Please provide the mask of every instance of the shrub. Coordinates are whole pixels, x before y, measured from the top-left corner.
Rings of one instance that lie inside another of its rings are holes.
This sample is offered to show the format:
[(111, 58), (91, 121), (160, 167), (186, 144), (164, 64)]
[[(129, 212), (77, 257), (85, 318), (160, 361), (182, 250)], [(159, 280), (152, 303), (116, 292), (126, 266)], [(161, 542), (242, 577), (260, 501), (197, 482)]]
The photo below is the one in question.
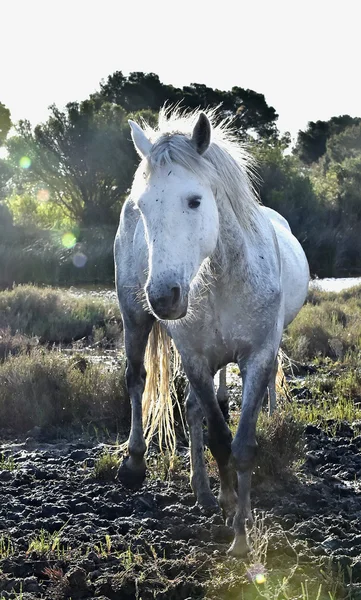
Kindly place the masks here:
[(79, 369), (76, 363), (71, 364), (59, 351), (33, 350), (30, 355), (21, 355), (9, 358), (0, 365), (0, 423), (2, 427), (23, 433), (36, 426), (45, 427), (72, 424), (104, 424), (112, 430), (125, 430), (129, 426), (130, 416), (130, 405), (124, 382), (125, 362), (121, 362), (118, 370), (109, 371), (97, 365), (87, 364), (84, 369)]
[(0, 361), (4, 360), (10, 355), (15, 355), (21, 353), (29, 353), (33, 348), (37, 346), (39, 340), (35, 337), (31, 338), (18, 333), (12, 336), (10, 329), (9, 328), (0, 330)]
[(281, 478), (285, 476), (290, 470), (294, 462), (298, 460), (302, 457), (304, 444), (303, 439), (304, 426), (299, 422), (289, 413), (279, 407), (270, 417), (263, 412), (259, 416), (257, 428), (258, 453), (257, 458), (257, 465), (255, 474), (258, 479), (262, 479), (266, 477)]
[(314, 289), (310, 290), (307, 303), (287, 329), (285, 333), (282, 346), (287, 355), (294, 360), (301, 361), (311, 360), (317, 357), (329, 357), (333, 359), (342, 359), (348, 351), (361, 351), (361, 286), (338, 293), (329, 293)]
[(8, 329), (13, 335), (18, 332), (24, 335), (39, 337), (41, 342), (67, 342), (92, 335), (93, 329), (116, 324), (118, 336), (120, 334), (121, 326), (120, 313), (116, 302), (106, 302), (101, 299), (92, 299), (84, 297), (76, 297), (70, 294), (49, 288), (39, 288), (29, 285), (16, 287), (12, 290), (0, 292), (0, 329)]
[(114, 271), (113, 248), (115, 232), (114, 228), (91, 229), (75, 231), (76, 244), (70, 248), (64, 247), (63, 242), (64, 231), (42, 230), (14, 226), (1, 235), (0, 246), (0, 288), (8, 288), (14, 284), (29, 283), (47, 285), (95, 284), (102, 283), (110, 284), (114, 282)]

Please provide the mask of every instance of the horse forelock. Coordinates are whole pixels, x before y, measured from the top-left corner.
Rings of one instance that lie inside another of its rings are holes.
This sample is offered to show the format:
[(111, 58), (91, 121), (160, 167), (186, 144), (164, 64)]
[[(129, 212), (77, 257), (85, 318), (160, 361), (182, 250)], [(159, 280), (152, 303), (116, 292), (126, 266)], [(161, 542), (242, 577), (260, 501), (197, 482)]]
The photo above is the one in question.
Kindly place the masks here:
[(167, 165), (177, 164), (192, 172), (210, 185), (212, 189), (220, 211), (225, 209), (224, 203), (228, 203), (243, 230), (250, 233), (257, 229), (258, 211), (259, 202), (253, 186), (255, 171), (255, 162), (251, 156), (236, 138), (228, 120), (217, 122), (217, 109), (204, 111), (212, 124), (212, 137), (210, 145), (203, 155), (199, 155), (191, 139), (193, 129), (201, 111), (183, 112), (178, 109), (164, 109), (160, 110), (158, 128), (154, 130), (145, 125), (145, 132), (153, 144), (152, 148), (145, 162), (145, 175), (148, 176), (160, 167)]

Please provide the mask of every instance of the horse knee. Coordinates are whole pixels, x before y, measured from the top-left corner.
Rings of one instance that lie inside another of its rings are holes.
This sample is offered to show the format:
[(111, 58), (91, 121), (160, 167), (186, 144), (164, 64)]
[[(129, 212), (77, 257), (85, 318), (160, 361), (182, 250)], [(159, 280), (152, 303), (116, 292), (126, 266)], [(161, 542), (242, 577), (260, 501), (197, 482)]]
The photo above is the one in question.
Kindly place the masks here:
[(146, 370), (143, 363), (134, 364), (128, 361), (126, 369), (126, 381), (128, 390), (138, 386), (144, 386), (146, 378)]
[(232, 435), (225, 422), (223, 428), (220, 423), (216, 429), (208, 427), (208, 444), (211, 452), (213, 456), (216, 460), (219, 465), (223, 465), (227, 464), (231, 455), (231, 451)]
[(221, 399), (217, 396), (218, 403), (221, 410), (224, 418), (227, 423), (229, 423), (229, 406), (228, 399)]
[(235, 443), (233, 441), (232, 448), (232, 460), (235, 468), (237, 472), (244, 472), (248, 471), (252, 469), (255, 463), (257, 454), (258, 446), (256, 441), (252, 443), (245, 444), (240, 447)]
[(186, 400), (185, 406), (185, 410), (186, 418), (188, 425), (192, 425), (195, 421), (196, 422), (202, 421), (203, 417), (203, 413), (198, 401), (194, 394), (189, 394)]

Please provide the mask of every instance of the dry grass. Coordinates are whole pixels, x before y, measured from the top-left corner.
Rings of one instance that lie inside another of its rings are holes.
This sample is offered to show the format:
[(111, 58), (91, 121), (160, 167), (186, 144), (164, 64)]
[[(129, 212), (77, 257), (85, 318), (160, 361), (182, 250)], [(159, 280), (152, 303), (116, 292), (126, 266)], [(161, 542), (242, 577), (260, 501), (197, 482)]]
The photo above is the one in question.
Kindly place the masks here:
[(329, 357), (335, 360), (343, 359), (350, 352), (361, 353), (361, 285), (339, 293), (333, 293), (325, 292), (315, 289), (310, 290), (307, 303), (287, 329), (282, 344), (284, 351), (294, 360), (302, 362), (312, 360), (317, 357)]
[(88, 364), (84, 370), (72, 364), (60, 353), (55, 351), (35, 350), (31, 354), (8, 358), (0, 367), (0, 422), (2, 427), (23, 433), (35, 426), (41, 427), (74, 424), (107, 424), (111, 430), (117, 429), (124, 431), (129, 426), (130, 414), (129, 400), (125, 388), (124, 375), (125, 365), (123, 361), (117, 371), (109, 371), (99, 366)]
[(92, 335), (94, 328), (103, 328), (103, 334), (106, 335), (107, 331), (119, 336), (121, 328), (121, 322), (119, 308), (115, 302), (106, 302), (100, 299), (81, 298), (62, 291), (49, 288), (40, 288), (30, 285), (18, 286), (11, 290), (0, 292), (0, 330), (8, 330), (13, 336), (17, 333), (28, 336), (37, 336), (41, 342), (67, 342)]
[(294, 417), (290, 411), (279, 407), (270, 417), (262, 411), (259, 417), (257, 425), (257, 439), (258, 443), (257, 464), (255, 471), (255, 475), (257, 479), (262, 479), (266, 477), (274, 478), (278, 480), (284, 478), (290, 474), (293, 464), (303, 456), (304, 450), (304, 441), (303, 437), (304, 425)]

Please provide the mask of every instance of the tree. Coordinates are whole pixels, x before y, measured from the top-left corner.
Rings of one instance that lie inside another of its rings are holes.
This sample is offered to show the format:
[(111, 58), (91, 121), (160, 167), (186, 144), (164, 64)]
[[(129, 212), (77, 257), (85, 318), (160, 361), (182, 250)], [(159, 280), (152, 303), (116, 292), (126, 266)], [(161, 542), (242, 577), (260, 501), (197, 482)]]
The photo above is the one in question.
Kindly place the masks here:
[(299, 131), (296, 145), (295, 152), (305, 164), (310, 165), (318, 160), (326, 153), (327, 143), (331, 136), (340, 133), (352, 125), (356, 125), (361, 122), (361, 118), (354, 118), (347, 115), (337, 117), (333, 117), (327, 121), (323, 121), (319, 120), (315, 122), (309, 122), (306, 131)]
[(138, 111), (147, 109), (158, 111), (164, 103), (173, 104), (179, 103), (182, 107), (191, 109), (213, 107), (220, 106), (219, 111), (221, 117), (229, 116), (234, 118), (234, 126), (243, 137), (251, 130), (255, 131), (259, 136), (277, 136), (277, 129), (275, 123), (278, 117), (274, 108), (267, 105), (264, 95), (238, 87), (233, 87), (231, 91), (223, 91), (210, 88), (203, 84), (193, 83), (180, 89), (160, 82), (158, 75), (151, 73), (133, 72), (126, 78), (120, 70), (108, 77), (107, 81), (100, 84), (100, 91), (91, 97), (99, 106), (103, 101), (115, 103), (121, 106), (128, 112)]
[(18, 165), (21, 157), (25, 155), (31, 162), (31, 166), (25, 170), (17, 167), (18, 185), (29, 183), (41, 185), (51, 192), (52, 199), (80, 224), (87, 225), (115, 224), (117, 220), (116, 210), (129, 187), (137, 160), (133, 146), (130, 141), (129, 128), (124, 109), (114, 104), (104, 103), (98, 107), (94, 101), (88, 100), (81, 103), (69, 103), (63, 113), (55, 106), (51, 106), (51, 116), (44, 125), (38, 125), (33, 132), (29, 122), (21, 121), (17, 128), (18, 136), (10, 139), (8, 145), (11, 158), (14, 164)]
[(4, 159), (0, 159), (0, 202), (6, 196), (8, 191), (7, 186), (13, 174), (13, 170), (10, 165), (8, 161)]
[(10, 111), (5, 106), (5, 105), (0, 102), (0, 145), (1, 147), (4, 143), (6, 139), (8, 133), (12, 125), (10, 115)]

